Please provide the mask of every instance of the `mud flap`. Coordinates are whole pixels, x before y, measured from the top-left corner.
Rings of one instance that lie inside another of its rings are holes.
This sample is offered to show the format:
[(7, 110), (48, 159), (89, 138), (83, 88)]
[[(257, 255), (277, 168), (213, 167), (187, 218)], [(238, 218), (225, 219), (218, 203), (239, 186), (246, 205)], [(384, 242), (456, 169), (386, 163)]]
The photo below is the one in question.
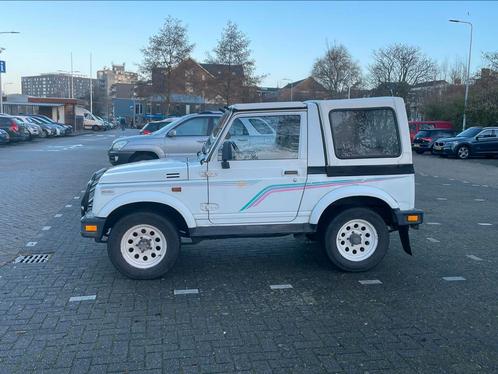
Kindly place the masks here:
[(404, 250), (407, 254), (412, 255), (412, 252), (409, 239), (409, 235), (408, 230), (409, 232), (409, 226), (407, 225), (403, 225), (398, 227), (399, 234), (401, 243)]

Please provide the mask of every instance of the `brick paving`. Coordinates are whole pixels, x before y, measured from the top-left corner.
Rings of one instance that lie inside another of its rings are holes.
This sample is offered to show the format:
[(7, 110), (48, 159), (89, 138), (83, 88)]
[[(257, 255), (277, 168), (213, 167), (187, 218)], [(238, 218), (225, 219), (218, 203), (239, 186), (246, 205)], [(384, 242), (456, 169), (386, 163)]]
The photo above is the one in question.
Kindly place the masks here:
[[(104, 245), (79, 237), (79, 207), (73, 198), (81, 190), (92, 171), (106, 164), (105, 150), (111, 138), (93, 136), (78, 151), (42, 152), (66, 161), (53, 161), (60, 167), (55, 177), (45, 176), (44, 183), (54, 183), (54, 194), (36, 202), (26, 201), (24, 196), (10, 203), (6, 215), (21, 222), (30, 221), (30, 231), (19, 230), (19, 243), (38, 241), (35, 247), (21, 249), (26, 253), (52, 253), (50, 260), (42, 264), (6, 264), (0, 268), (0, 373), (277, 373), (374, 372), (411, 373), (498, 372), (498, 346), (496, 342), (498, 306), (496, 302), (498, 202), (493, 189), (434, 177), (445, 160), (436, 160), (417, 175), (417, 206), (427, 211), (426, 221), (438, 222), (442, 225), (426, 225), (412, 235), (415, 257), (404, 255), (396, 235), (391, 236), (391, 249), (380, 266), (367, 273), (347, 274), (334, 269), (318, 245), (288, 237), (279, 238), (214, 240), (184, 246), (177, 264), (164, 279), (153, 281), (136, 281), (124, 278), (110, 265)], [(19, 172), (14, 168), (7, 170), (11, 184), (26, 183), (29, 177), (14, 178)], [(198, 293), (175, 295), (174, 290), (198, 289)], [(442, 277), (464, 276), (465, 281), (447, 282)], [(42, 161), (34, 175), (43, 175), (48, 170)], [(478, 175), (465, 175), (473, 183), (479, 183)], [(365, 280), (380, 280), (382, 284), (360, 284)], [(293, 288), (271, 289), (270, 285), (289, 285)], [(89, 300), (69, 301), (76, 296), (89, 296)], [(9, 249), (10, 241), (0, 242), (1, 250)], [(2, 224), (0, 233), (3, 238), (9, 230)], [(488, 222), (494, 226), (478, 226), (477, 222)], [(468, 255), (478, 256), (482, 261), (471, 260)], [(426, 237), (436, 238), (438, 243), (429, 242)], [(50, 230), (42, 231), (42, 226), (51, 226)], [(447, 201), (437, 200), (442, 195)]]

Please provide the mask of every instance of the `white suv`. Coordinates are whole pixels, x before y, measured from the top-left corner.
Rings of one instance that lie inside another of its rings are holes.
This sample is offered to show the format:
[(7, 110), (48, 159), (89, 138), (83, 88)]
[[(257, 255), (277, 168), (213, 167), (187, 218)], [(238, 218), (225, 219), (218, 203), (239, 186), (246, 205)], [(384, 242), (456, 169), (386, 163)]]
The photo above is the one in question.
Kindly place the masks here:
[[(89, 182), (82, 203), (81, 231), (83, 236), (107, 242), (109, 257), (118, 270), (130, 278), (149, 279), (162, 276), (172, 267), (179, 254), (181, 237), (188, 237), (195, 241), (212, 238), (245, 237), (292, 234), (304, 234), (322, 242), (332, 262), (345, 271), (365, 271), (378, 264), (385, 255), (389, 245), (389, 231), (398, 230), (404, 250), (411, 254), (407, 228), (422, 224), (423, 212), (414, 209), (414, 173), (408, 124), (403, 99), (384, 97), (360, 99), (299, 102), (245, 104), (232, 105), (222, 117), (196, 159), (182, 161), (165, 159), (131, 164), (98, 171)], [(268, 128), (255, 133), (239, 134), (234, 129), (240, 122)]]

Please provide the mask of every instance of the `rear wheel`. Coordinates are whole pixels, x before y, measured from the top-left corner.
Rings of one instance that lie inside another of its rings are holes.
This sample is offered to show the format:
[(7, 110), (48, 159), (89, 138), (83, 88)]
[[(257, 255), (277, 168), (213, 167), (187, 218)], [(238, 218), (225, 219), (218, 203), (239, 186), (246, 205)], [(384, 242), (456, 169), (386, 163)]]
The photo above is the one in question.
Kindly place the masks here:
[(180, 239), (177, 228), (169, 219), (151, 212), (139, 212), (121, 218), (112, 228), (108, 243), (108, 255), (113, 264), (123, 275), (135, 279), (154, 279), (162, 276), (167, 273), (174, 264), (179, 254), (180, 248)]
[(461, 145), (457, 150), (457, 157), (460, 159), (465, 159), (469, 158), (470, 154), (470, 150), (468, 146), (466, 145)]
[(366, 271), (374, 267), (382, 260), (386, 253), (389, 245), (389, 234), (387, 226), (383, 219), (375, 211), (365, 208), (351, 208), (340, 213), (334, 218), (329, 223), (325, 230), (323, 241), (327, 254), (330, 259), (336, 266), (345, 271), (356, 272)]

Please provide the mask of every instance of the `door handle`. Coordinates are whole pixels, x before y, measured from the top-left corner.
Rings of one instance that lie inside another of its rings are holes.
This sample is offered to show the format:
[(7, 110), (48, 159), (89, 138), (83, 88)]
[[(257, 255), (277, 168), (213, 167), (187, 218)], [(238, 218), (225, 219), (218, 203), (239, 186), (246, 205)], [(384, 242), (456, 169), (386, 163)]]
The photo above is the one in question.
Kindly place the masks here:
[(285, 170), (284, 173), (284, 175), (299, 175), (299, 174), (298, 170)]

